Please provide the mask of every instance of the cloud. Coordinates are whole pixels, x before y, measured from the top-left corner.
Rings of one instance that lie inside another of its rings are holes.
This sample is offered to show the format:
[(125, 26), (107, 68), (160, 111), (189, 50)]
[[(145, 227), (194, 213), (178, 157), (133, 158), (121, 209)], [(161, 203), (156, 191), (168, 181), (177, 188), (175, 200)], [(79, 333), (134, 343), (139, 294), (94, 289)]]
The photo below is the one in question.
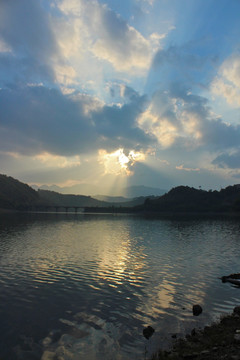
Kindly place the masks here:
[(238, 150), (231, 153), (223, 153), (216, 157), (212, 162), (212, 164), (216, 165), (221, 168), (240, 169), (240, 151), (238, 148)]
[(156, 68), (167, 64), (168, 65), (174, 65), (178, 64), (178, 68), (182, 68), (184, 66), (185, 68), (190, 65), (192, 69), (193, 68), (201, 68), (204, 62), (204, 59), (198, 55), (195, 55), (188, 46), (185, 45), (180, 47), (178, 46), (171, 46), (167, 49), (159, 49), (159, 50), (156, 54), (153, 61), (153, 66)]
[(195, 171), (194, 172), (196, 171), (198, 172), (201, 170), (198, 168), (190, 168), (184, 167), (183, 163), (182, 165), (176, 166), (177, 171), (178, 170), (181, 170), (189, 172)]
[(139, 117), (139, 127), (145, 131), (158, 139), (158, 143), (164, 148), (175, 148), (175, 150), (182, 148), (186, 148), (190, 151), (196, 149), (213, 152), (225, 149), (231, 149), (239, 146), (240, 130), (239, 124), (235, 126), (226, 123), (212, 112), (207, 99), (199, 95), (194, 95), (185, 87), (176, 83), (170, 85), (168, 91), (158, 91), (153, 95), (152, 100), (145, 112), (141, 113)]
[(125, 154), (123, 149), (119, 149), (111, 153), (108, 153), (104, 150), (99, 150), (99, 162), (104, 165), (105, 173), (106, 174), (122, 175), (126, 176), (125, 175), (129, 176), (133, 174), (132, 169), (132, 168), (136, 162), (143, 161), (145, 160), (145, 155), (142, 153), (132, 150)]
[(203, 118), (205, 118), (208, 111), (206, 107), (206, 99), (199, 96), (193, 95), (175, 84), (169, 91), (159, 91), (154, 94), (151, 104), (145, 112), (139, 117), (139, 126), (144, 129), (145, 132), (150, 133), (157, 137), (159, 144), (166, 148), (170, 147), (178, 140), (182, 139), (186, 147), (189, 146), (189, 141), (193, 143), (194, 141), (194, 146), (201, 144), (202, 132), (202, 126)]
[(83, 153), (96, 151), (101, 148), (111, 152), (121, 147), (134, 150), (146, 149), (155, 141), (154, 137), (144, 133), (137, 125), (137, 118), (144, 109), (146, 98), (128, 89), (128, 93), (132, 94), (129, 101), (120, 107), (115, 105), (111, 106), (105, 105), (90, 97), (79, 94), (65, 95), (55, 89), (49, 89), (43, 86), (27, 86), (22, 88), (0, 89), (0, 123), (1, 137), (0, 142), (1, 150), (34, 155), (45, 152), (62, 156), (71, 156)]
[[(65, 54), (72, 55), (78, 51), (89, 52), (93, 54), (98, 60), (102, 60), (107, 62), (113, 66), (115, 70), (122, 72), (136, 72), (149, 69), (154, 49), (156, 46), (156, 40), (157, 34), (152, 38), (147, 39), (138, 31), (134, 27), (129, 25), (125, 20), (105, 5), (100, 4), (97, 0), (87, 1), (64, 0), (58, 2), (59, 9), (71, 19), (67, 24), (63, 21), (62, 25), (65, 33), (71, 34), (71, 44), (62, 37), (59, 41), (60, 45), (64, 50)], [(162, 38), (159, 34), (158, 41)], [(72, 44), (77, 45), (73, 47)]]
[(4, 40), (0, 38), (0, 53), (12, 53), (12, 50), (10, 46), (6, 44), (6, 42)]
[(179, 46), (175, 45), (170, 45), (167, 49), (159, 48), (154, 57), (152, 63), (152, 70), (153, 76), (157, 74), (161, 80), (161, 83), (167, 84), (181, 82), (186, 86), (192, 87), (196, 85), (201, 88), (204, 79), (215, 66), (215, 58), (211, 55), (205, 55), (205, 52), (201, 52), (200, 49), (204, 47), (205, 41), (190, 41)]
[(45, 152), (34, 156), (33, 160), (39, 161), (41, 163), (45, 165), (43, 166), (55, 168), (53, 167), (60, 168), (69, 168), (73, 167), (78, 166), (81, 164), (80, 157), (76, 155), (71, 157), (60, 156), (54, 155)]
[(58, 49), (51, 26), (49, 15), (46, 12), (41, 6), (41, 2), (32, 0), (23, 0), (20, 2), (16, 0), (8, 1), (4, 0), (0, 2), (0, 31), (1, 37), (0, 60), (1, 78), (5, 79), (6, 71), (11, 73), (12, 78), (8, 77), (8, 81), (14, 80), (19, 82), (22, 81), (27, 82), (33, 80), (52, 80), (54, 76), (52, 68), (53, 63), (59, 55)]
[(217, 75), (212, 82), (211, 86), (211, 90), (214, 95), (220, 96), (226, 99), (227, 103), (233, 107), (240, 107), (240, 53), (235, 53), (225, 60), (220, 67)]

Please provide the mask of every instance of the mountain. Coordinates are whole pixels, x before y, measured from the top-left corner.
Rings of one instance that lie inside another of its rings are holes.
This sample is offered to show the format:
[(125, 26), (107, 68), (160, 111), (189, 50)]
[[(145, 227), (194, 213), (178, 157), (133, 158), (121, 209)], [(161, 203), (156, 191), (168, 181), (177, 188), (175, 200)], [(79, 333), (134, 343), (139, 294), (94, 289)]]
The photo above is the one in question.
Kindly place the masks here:
[(23, 210), (30, 206), (34, 206), (41, 203), (38, 193), (29, 186), (11, 177), (6, 175), (0, 174), (0, 208)]
[[(117, 201), (118, 198), (107, 197), (108, 201), (106, 201), (88, 196), (82, 195), (78, 195), (62, 194), (52, 191), (39, 189), (38, 192), (40, 198), (44, 203), (48, 203), (56, 206), (68, 206), (91, 207), (104, 207), (102, 208), (111, 207), (121, 207), (121, 206), (129, 208), (129, 207), (133, 207), (138, 205), (142, 205), (146, 199), (146, 197), (140, 197), (133, 199), (128, 199), (124, 198), (125, 201)], [(104, 195), (102, 198), (105, 199)], [(122, 200), (122, 198), (119, 199)], [(113, 200), (115, 201), (110, 201)]]
[(152, 199), (156, 197), (152, 196), (139, 196), (135, 198), (127, 198), (120, 196), (118, 197), (102, 195), (95, 195), (94, 198), (95, 199), (107, 202), (115, 206), (115, 207), (119, 206), (129, 207), (133, 207), (135, 206), (144, 204), (144, 203), (147, 198), (151, 198)]
[(89, 196), (73, 195), (65, 195), (55, 192), (47, 190), (40, 190), (36, 191), (31, 187), (11, 177), (4, 175), (0, 175), (0, 208), (7, 209), (24, 210), (28, 210), (32, 208), (36, 208), (48, 206), (78, 206), (82, 207), (89, 206), (109, 206), (110, 204), (105, 202), (94, 199)]
[[(108, 211), (125, 212), (164, 213), (223, 213), (240, 212), (240, 185), (229, 186), (219, 191), (197, 189), (186, 186), (179, 186), (172, 189), (170, 191), (159, 197), (150, 196), (146, 197), (137, 197), (124, 202), (122, 197), (118, 198), (118, 201), (105, 201), (95, 199), (90, 196), (80, 195), (68, 195), (46, 190), (35, 190), (29, 186), (9, 176), (0, 174), (0, 208), (22, 210), (27, 210), (47, 206), (75, 206), (88, 208), (89, 211)], [(137, 187), (141, 193), (145, 187)], [(129, 190), (136, 190), (136, 187), (130, 187)], [(149, 189), (148, 187), (145, 192), (148, 193)], [(108, 196), (108, 200), (112, 198)]]
[(48, 190), (64, 194), (84, 195), (91, 196), (96, 199), (104, 201), (115, 202), (123, 202), (137, 197), (148, 196), (161, 196), (168, 191), (163, 189), (158, 188), (154, 188), (141, 185), (139, 186), (132, 186), (121, 188), (117, 190), (117, 194), (113, 193), (102, 195), (105, 193), (100, 194), (97, 187), (93, 185), (85, 184), (79, 184), (68, 187), (62, 187), (55, 185), (41, 185), (43, 186), (32, 185), (32, 188), (36, 190), (40, 189), (41, 190)]
[(160, 197), (155, 199), (147, 199), (144, 204), (145, 205), (139, 207), (139, 211), (162, 213), (160, 212), (183, 213), (197, 213), (207, 213), (212, 212), (216, 213), (240, 211), (240, 185), (233, 185), (219, 191), (208, 191), (187, 187), (189, 186), (180, 186), (172, 189), (167, 193)]
[(52, 191), (39, 189), (38, 192), (40, 198), (43, 202), (47, 202), (52, 205), (59, 206), (71, 206), (86, 207), (86, 206), (90, 207), (94, 206), (95, 207), (99, 206), (100, 207), (106, 207), (110, 205), (110, 204), (103, 201), (100, 201), (93, 198), (89, 196), (81, 195), (76, 195), (62, 194)]
[(167, 192), (167, 190), (162, 189), (158, 188), (154, 188), (141, 185), (139, 186), (131, 186), (127, 187), (122, 190), (122, 193), (126, 195), (123, 195), (128, 198), (134, 198), (142, 196), (148, 197), (149, 196), (161, 196)]
[(83, 184), (74, 185), (72, 186), (62, 187), (52, 184), (54, 185), (43, 185), (39, 186), (35, 185), (31, 185), (32, 188), (36, 190), (40, 189), (41, 190), (47, 190), (57, 192), (63, 194), (83, 195), (87, 196), (92, 195), (98, 193), (98, 187), (94, 186), (95, 185)]
[(55, 191), (45, 190), (41, 189), (35, 190), (31, 187), (11, 177), (4, 175), (0, 175), (0, 208), (20, 210), (26, 210), (49, 206), (56, 206), (99, 207), (119, 207), (117, 206), (132, 207), (138, 205), (143, 204), (146, 198), (144, 197), (139, 197), (135, 199), (115, 198), (108, 197), (108, 201), (95, 199), (91, 196), (68, 194), (61, 194)]

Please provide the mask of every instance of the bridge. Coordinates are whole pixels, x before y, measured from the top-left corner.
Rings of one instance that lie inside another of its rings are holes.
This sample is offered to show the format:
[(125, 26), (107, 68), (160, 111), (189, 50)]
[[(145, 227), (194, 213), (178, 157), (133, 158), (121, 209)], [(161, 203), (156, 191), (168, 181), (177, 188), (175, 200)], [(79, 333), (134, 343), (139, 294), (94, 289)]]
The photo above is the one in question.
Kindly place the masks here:
[(76, 206), (68, 205), (70, 206), (62, 205), (38, 205), (40, 206), (35, 206), (31, 207), (28, 209), (29, 211), (44, 212), (53, 212), (58, 213), (63, 212), (67, 213), (71, 210), (75, 212), (76, 213), (83, 213), (84, 211), (84, 207), (80, 206)]

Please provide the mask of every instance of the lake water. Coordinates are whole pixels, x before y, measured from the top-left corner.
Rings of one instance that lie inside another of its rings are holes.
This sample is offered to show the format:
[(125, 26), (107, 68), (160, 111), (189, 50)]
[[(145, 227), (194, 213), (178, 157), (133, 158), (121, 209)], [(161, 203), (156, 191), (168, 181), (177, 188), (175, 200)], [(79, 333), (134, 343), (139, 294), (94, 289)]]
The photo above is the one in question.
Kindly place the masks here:
[[(0, 216), (0, 331), (1, 335), (0, 358), (4, 360), (23, 359), (45, 359), (74, 360), (122, 360), (143, 359), (160, 346), (167, 346), (173, 333), (182, 334), (189, 332), (191, 328), (206, 325), (217, 319), (221, 314), (231, 312), (233, 307), (240, 304), (240, 289), (221, 282), (218, 277), (235, 272), (240, 272), (240, 220), (194, 219), (146, 219), (139, 217), (126, 215), (42, 214), (5, 214)], [(142, 336), (143, 328), (150, 324), (156, 331), (149, 341)], [(192, 304), (200, 304), (203, 308), (203, 313), (197, 317), (192, 316)]]

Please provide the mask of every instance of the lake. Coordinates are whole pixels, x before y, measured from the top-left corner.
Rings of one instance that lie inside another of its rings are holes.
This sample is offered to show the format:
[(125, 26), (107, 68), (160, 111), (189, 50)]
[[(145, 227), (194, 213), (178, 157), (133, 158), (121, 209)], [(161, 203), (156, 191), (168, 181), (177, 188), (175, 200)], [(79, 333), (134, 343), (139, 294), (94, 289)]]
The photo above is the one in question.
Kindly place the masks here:
[[(167, 346), (172, 340), (172, 334), (182, 335), (196, 327), (204, 326), (219, 318), (220, 315), (231, 312), (233, 307), (240, 304), (240, 289), (219, 280), (221, 276), (240, 271), (240, 219), (150, 219), (128, 215), (80, 214), (0, 214), (0, 329), (1, 333), (0, 360), (39, 359), (80, 360), (122, 360), (143, 359), (148, 356), (160, 346)], [(156, 330), (149, 341), (142, 336), (143, 328), (149, 324)], [(201, 304), (203, 312), (199, 317), (192, 316), (192, 304)]]

